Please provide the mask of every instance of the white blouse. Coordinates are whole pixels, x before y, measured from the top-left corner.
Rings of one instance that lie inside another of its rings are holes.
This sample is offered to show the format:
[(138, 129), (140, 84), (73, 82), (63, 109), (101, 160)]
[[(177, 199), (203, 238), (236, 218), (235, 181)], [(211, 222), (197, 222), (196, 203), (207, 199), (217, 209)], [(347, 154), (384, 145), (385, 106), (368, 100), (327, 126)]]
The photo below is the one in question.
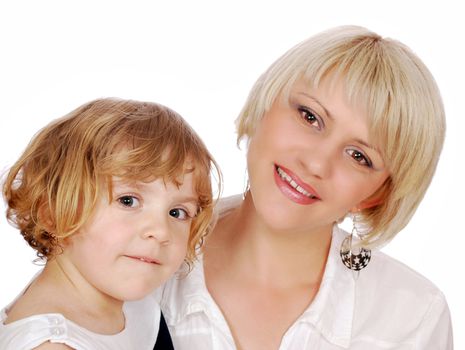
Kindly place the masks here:
[[(347, 233), (335, 226), (330, 250), (323, 278), (318, 292), (311, 304), (288, 330), (282, 339), (279, 350), (300, 350), (311, 349), (328, 350), (345, 349), (364, 350), (387, 349), (405, 350), (409, 349), (436, 350), (444, 350), (453, 349), (452, 327), (449, 311), (444, 295), (429, 281), (403, 264), (378, 251), (373, 252), (369, 265), (355, 278), (354, 273), (343, 265), (339, 253), (340, 246)], [(210, 350), (234, 350), (235, 346), (231, 332), (223, 315), (206, 288), (202, 260), (201, 256), (187, 277), (174, 277), (165, 285), (161, 305), (176, 350), (190, 350), (195, 349)]]

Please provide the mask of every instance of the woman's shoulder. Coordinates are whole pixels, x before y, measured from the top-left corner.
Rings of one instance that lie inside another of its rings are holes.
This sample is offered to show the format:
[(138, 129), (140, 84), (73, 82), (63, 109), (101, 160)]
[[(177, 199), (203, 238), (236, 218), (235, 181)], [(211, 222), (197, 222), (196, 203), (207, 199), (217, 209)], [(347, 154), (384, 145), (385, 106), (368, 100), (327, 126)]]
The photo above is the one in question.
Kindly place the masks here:
[(158, 288), (142, 299), (133, 301), (126, 301), (123, 306), (123, 309), (126, 321), (126, 333), (138, 340), (137, 348), (142, 348), (142, 344), (148, 344), (151, 342), (154, 344), (158, 333), (160, 321), (160, 316), (161, 312), (160, 308), (160, 304), (162, 293), (162, 288)]
[(162, 297), (160, 302), (162, 310), (168, 325), (177, 324), (193, 313), (198, 313), (202, 311), (206, 312), (210, 309), (213, 302), (209, 293), (206, 287), (203, 266), (203, 256), (201, 253), (194, 262), (189, 266), (184, 265), (164, 284), (163, 289)]
[(215, 205), (214, 214), (214, 221), (215, 221), (222, 218), (226, 216), (230, 213), (235, 209), (238, 208), (243, 200), (242, 195), (234, 195), (232, 196), (224, 197), (218, 200)]
[[(444, 298), (443, 294), (435, 284), (426, 277), (400, 261), (380, 250), (372, 250), (371, 259), (368, 265), (359, 272), (355, 274), (357, 290), (361, 292), (369, 290), (376, 295), (389, 293), (391, 295), (402, 295), (402, 299), (410, 297), (418, 298), (418, 296), (423, 295), (427, 298)], [(333, 243), (337, 252), (339, 256), (339, 246), (348, 233), (337, 227), (336, 226), (333, 236)], [(338, 264), (340, 271), (346, 272), (347, 268), (342, 264)], [(336, 260), (341, 261), (338, 255)]]
[(228, 197), (223, 197), (219, 199), (216, 205), (216, 209), (217, 209), (221, 212), (229, 209), (233, 209), (238, 207), (243, 200), (243, 195), (239, 194), (234, 194), (236, 195), (226, 196)]
[(361, 279), (369, 283), (380, 288), (384, 288), (404, 294), (404, 296), (411, 295), (417, 297), (421, 295), (432, 297), (439, 297), (443, 298), (443, 294), (440, 290), (434, 283), (424, 276), (410, 267), (385, 253), (380, 251), (377, 251), (372, 253), (372, 258), (370, 263), (365, 270), (362, 270), (360, 276), (366, 274), (366, 279)]
[(368, 334), (383, 334), (394, 335), (399, 339), (407, 339), (411, 342), (425, 345), (432, 342), (448, 343), (451, 336), (451, 323), (450, 314), (445, 296), (435, 284), (422, 275), (406, 265), (382, 252), (373, 252), (372, 259), (366, 268), (361, 271), (356, 283), (355, 298), (355, 312), (358, 316), (354, 322), (354, 333), (362, 337)]

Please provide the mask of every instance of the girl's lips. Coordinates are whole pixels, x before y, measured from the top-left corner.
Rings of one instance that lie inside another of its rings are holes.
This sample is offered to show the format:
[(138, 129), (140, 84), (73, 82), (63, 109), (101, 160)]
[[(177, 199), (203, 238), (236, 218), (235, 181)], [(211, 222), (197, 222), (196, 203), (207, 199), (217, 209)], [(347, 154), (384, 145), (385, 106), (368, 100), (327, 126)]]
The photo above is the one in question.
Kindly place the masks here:
[(143, 256), (137, 256), (125, 255), (126, 257), (146, 263), (160, 265), (160, 262), (157, 260), (149, 257)]
[[(278, 188), (283, 194), (285, 196), (297, 204), (306, 205), (312, 204), (320, 200), (318, 193), (309, 185), (305, 183), (289, 170), (281, 166), (275, 165), (274, 178)], [(301, 193), (294, 187), (286, 180), (282, 178), (278, 172), (278, 167), (288, 175), (297, 186), (301, 187), (308, 194)]]

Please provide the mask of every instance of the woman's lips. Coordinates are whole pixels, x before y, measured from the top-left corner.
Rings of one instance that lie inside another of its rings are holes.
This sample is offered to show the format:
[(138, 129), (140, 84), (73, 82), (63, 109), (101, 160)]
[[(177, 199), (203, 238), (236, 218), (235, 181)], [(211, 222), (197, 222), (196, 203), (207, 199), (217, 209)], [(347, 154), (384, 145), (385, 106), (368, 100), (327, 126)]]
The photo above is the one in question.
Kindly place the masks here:
[(275, 165), (274, 177), (277, 185), (281, 192), (288, 198), (296, 203), (306, 205), (311, 204), (321, 199), (315, 189), (314, 189), (308, 184), (304, 182), (290, 170), (279, 165)]

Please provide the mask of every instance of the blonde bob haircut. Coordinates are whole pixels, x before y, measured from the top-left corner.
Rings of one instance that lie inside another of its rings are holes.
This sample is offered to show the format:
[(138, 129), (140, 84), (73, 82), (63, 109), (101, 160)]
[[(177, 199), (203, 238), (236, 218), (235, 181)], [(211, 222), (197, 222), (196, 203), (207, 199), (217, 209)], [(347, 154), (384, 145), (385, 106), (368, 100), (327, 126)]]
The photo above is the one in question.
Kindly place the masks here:
[(442, 147), (445, 133), (445, 115), (439, 91), (434, 79), (428, 69), (412, 51), (400, 42), (382, 37), (364, 28), (355, 26), (342, 26), (317, 34), (292, 48), (276, 61), (262, 74), (253, 87), (244, 107), (236, 121), (239, 143), (241, 139), (253, 137), (256, 126), (278, 96), (286, 97), (295, 82), (302, 79), (315, 88), (324, 79), (343, 81), (348, 99), (363, 107), (368, 117), (370, 137), (375, 140), (389, 171), (390, 175), (377, 194), (381, 196), (382, 202), (375, 206), (361, 211), (360, 215), (365, 233), (362, 245), (369, 247), (381, 246), (389, 241), (409, 222), (425, 193), (433, 177)]
[(159, 104), (119, 99), (99, 99), (83, 105), (62, 118), (54, 121), (36, 134), (20, 158), (10, 169), (3, 186), (3, 194), (7, 204), (7, 220), (18, 228), (25, 239), (41, 258), (49, 258), (61, 253), (61, 241), (78, 231), (91, 216), (101, 195), (106, 195), (112, 201), (112, 176), (118, 177), (129, 182), (139, 181), (146, 182), (161, 178), (166, 182), (173, 182), (179, 186), (182, 175), (188, 172), (193, 172), (195, 190), (198, 197), (199, 210), (191, 225), (186, 261), (191, 262), (195, 257), (195, 250), (206, 233), (212, 214), (213, 206), (211, 176), (216, 172), (219, 187), (221, 179), (218, 167), (201, 140), (189, 125), (175, 112)]

